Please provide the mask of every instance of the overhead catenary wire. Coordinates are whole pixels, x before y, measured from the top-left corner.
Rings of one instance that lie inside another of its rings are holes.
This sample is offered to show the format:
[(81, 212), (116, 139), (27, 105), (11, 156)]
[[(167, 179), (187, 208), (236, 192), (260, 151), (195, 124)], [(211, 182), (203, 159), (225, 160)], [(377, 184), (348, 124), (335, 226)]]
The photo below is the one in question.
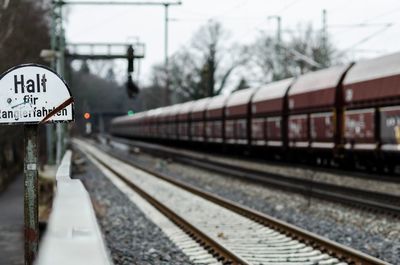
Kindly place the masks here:
[(352, 50), (356, 47), (368, 41), (378, 35), (382, 33), (391, 27), (394, 24), (389, 24), (384, 28), (380, 29), (369, 35), (365, 37), (359, 41), (350, 46), (338, 54), (340, 55), (344, 54)]
[(378, 26), (382, 27), (382, 28), (363, 38), (337, 54), (339, 56), (343, 55), (351, 51), (354, 51), (354, 48), (368, 41), (384, 32), (394, 25), (396, 24), (394, 23), (368, 23), (384, 16), (385, 16), (396, 13), (400, 11), (400, 6), (388, 11), (387, 11), (363, 20), (361, 23), (344, 25), (331, 25), (328, 27), (349, 28), (349, 29), (341, 34), (349, 32), (355, 28), (362, 27), (376, 27)]
[(380, 14), (365, 20), (362, 22), (364, 23), (372, 21), (382, 17), (396, 13), (400, 11), (400, 6), (397, 7), (393, 9), (393, 8), (388, 11), (384, 12)]
[(294, 5), (301, 0), (294, 0), (292, 1), (277, 11), (276, 13), (281, 15), (281, 14)]
[(363, 22), (365, 23), (347, 24), (331, 24), (327, 26), (330, 28), (351, 28), (368, 27), (378, 27), (387, 26), (392, 24), (394, 23), (367, 23)]
[[(268, 16), (266, 17), (273, 16), (281, 16), (283, 12), (287, 11), (290, 8), (296, 3), (302, 0), (293, 0), (292, 2), (287, 5), (286, 5), (280, 9), (279, 9), (275, 12)], [(264, 25), (264, 21), (261, 22), (254, 26), (249, 28), (246, 31), (240, 38), (242, 38), (246, 36), (251, 33), (252, 30), (256, 29), (262, 25), (263, 23)]]

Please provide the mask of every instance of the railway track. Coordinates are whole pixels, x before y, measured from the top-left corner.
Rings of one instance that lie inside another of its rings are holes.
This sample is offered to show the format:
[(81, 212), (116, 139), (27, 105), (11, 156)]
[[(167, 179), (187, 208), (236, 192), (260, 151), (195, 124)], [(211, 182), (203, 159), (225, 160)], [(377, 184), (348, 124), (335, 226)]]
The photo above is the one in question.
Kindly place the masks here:
[(284, 190), (286, 190), (326, 200), (342, 203), (353, 206), (372, 211), (384, 213), (398, 217), (400, 216), (400, 196), (393, 195), (347, 187), (327, 183), (323, 183), (307, 179), (303, 179), (266, 172), (262, 171), (238, 166), (211, 159), (206, 155), (192, 152), (188, 152), (158, 145), (112, 137), (112, 140), (121, 143), (126, 144), (132, 148), (138, 147), (144, 152), (157, 156), (171, 158), (175, 161), (201, 168), (228, 175), (258, 182)]
[[(83, 152), (93, 157), (101, 164), (120, 178), (128, 185), (179, 226), (215, 257), (224, 264), (280, 264), (284, 265), (301, 264), (388, 264), (380, 260), (326, 239), (304, 230), (220, 197), (148, 169), (105, 153), (91, 145), (79, 140), (73, 140)], [(143, 173), (132, 171), (132, 167), (139, 168)], [(132, 176), (133, 172), (137, 172)]]

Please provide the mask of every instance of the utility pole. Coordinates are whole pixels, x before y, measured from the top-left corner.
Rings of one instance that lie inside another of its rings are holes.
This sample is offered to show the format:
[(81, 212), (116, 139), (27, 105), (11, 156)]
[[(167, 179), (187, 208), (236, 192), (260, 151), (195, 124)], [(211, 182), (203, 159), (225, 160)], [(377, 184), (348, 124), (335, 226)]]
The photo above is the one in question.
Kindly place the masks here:
[[(54, 125), (52, 124), (47, 124), (46, 127), (46, 136), (47, 160), (47, 164), (52, 166), (55, 162), (54, 153)], [(53, 5), (51, 9), (51, 50), (54, 51), (56, 50), (56, 36), (57, 18), (56, 9), (57, 7)], [(56, 71), (56, 58), (54, 57), (51, 61), (51, 68)]]
[(281, 66), (282, 58), (281, 50), (282, 42), (281, 35), (282, 31), (281, 24), (281, 16), (273, 15), (275, 16), (269, 16), (268, 19), (276, 19), (277, 23), (276, 42), (275, 48), (276, 52), (276, 65), (274, 73), (275, 79), (280, 79), (283, 70)]
[[(65, 34), (63, 24), (63, 13), (62, 6), (64, 2), (61, 0), (54, 0), (52, 10), (51, 43), (51, 49), (54, 51), (58, 51), (58, 56), (54, 59), (52, 63), (52, 67), (60, 76), (64, 76), (65, 72)], [(54, 126), (48, 125), (47, 129), (48, 161), (49, 164), (60, 163), (65, 147), (64, 135), (66, 126), (60, 123), (55, 124), (56, 130), (56, 145), (55, 162), (54, 159), (54, 135)]]
[(327, 45), (327, 13), (326, 9), (323, 9), (322, 12), (322, 44), (323, 52), (326, 53)]
[(165, 29), (164, 44), (165, 62), (166, 82), (165, 93), (164, 104), (166, 105), (170, 105), (170, 100), (171, 98), (169, 86), (169, 69), (168, 50), (168, 28), (169, 18), (168, 14), (169, 8), (169, 4), (165, 4), (164, 6), (165, 10)]
[(276, 34), (277, 44), (279, 47), (281, 44), (281, 31), (282, 33), (281, 24), (281, 16), (273, 15), (275, 16), (269, 16), (268, 19), (276, 19), (277, 23), (277, 30)]
[[(53, 4), (51, 11), (51, 50), (55, 52), (55, 51), (59, 51), (58, 56), (54, 56), (51, 62), (51, 67), (63, 77), (64, 71), (64, 44), (63, 46), (65, 40), (64, 35), (62, 11), (62, 1), (57, 0), (52, 2)], [(64, 141), (62, 138), (62, 133), (64, 125), (58, 123), (54, 126), (53, 124), (46, 124), (47, 144), (47, 163), (50, 165), (60, 162), (63, 151), (64, 145)], [(54, 148), (55, 140), (57, 141), (56, 149)], [(55, 136), (54, 127), (56, 127), (56, 138)]]

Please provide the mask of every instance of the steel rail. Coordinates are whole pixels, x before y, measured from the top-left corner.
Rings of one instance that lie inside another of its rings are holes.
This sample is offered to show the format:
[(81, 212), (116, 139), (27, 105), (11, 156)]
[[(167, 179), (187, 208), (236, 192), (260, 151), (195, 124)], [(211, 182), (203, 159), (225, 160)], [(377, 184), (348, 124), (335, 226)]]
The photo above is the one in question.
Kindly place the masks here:
[(286, 235), (294, 239), (296, 239), (339, 259), (350, 264), (365, 265), (390, 264), (359, 251), (330, 240), (313, 233), (300, 228), (255, 210), (201, 189), (178, 180), (163, 173), (156, 171), (132, 161), (127, 158), (107, 152), (107, 154), (125, 163), (159, 178), (212, 202), (266, 226)]
[(117, 142), (127, 144), (132, 147), (138, 147), (145, 152), (160, 157), (170, 157), (178, 162), (224, 174), (231, 176), (254, 181), (281, 189), (291, 191), (305, 195), (315, 197), (320, 199), (343, 203), (350, 205), (384, 213), (398, 217), (400, 216), (400, 196), (393, 195), (370, 191), (363, 190), (309, 180), (261, 171), (228, 164), (207, 158), (204, 154), (194, 154), (182, 151), (175, 151), (165, 147), (118, 138)]
[[(212, 255), (219, 261), (220, 261), (225, 265), (250, 265), (246, 261), (236, 255), (217, 242), (180, 216), (166, 206), (160, 201), (136, 185), (121, 174), (115, 170), (103, 161), (95, 156), (91, 155), (94, 159), (118, 177), (126, 184), (151, 204), (172, 221), (203, 247)], [(114, 157), (122, 161), (122, 159)]]

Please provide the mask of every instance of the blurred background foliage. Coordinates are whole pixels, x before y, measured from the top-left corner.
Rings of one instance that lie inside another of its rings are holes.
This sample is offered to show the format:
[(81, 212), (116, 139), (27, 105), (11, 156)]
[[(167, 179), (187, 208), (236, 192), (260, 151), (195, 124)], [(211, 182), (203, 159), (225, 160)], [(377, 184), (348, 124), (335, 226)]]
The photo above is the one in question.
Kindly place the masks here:
[[(32, 62), (45, 64), (39, 57), (41, 50), (48, 47), (50, 42), (49, 25), (49, 5), (47, 1), (9, 0), (0, 0), (0, 72), (3, 72), (13, 66), (24, 63)], [(2, 125), (0, 128), (0, 190), (4, 188), (6, 185), (17, 172), (22, 170), (23, 156), (22, 157), (23, 130), (22, 126), (14, 126)]]

